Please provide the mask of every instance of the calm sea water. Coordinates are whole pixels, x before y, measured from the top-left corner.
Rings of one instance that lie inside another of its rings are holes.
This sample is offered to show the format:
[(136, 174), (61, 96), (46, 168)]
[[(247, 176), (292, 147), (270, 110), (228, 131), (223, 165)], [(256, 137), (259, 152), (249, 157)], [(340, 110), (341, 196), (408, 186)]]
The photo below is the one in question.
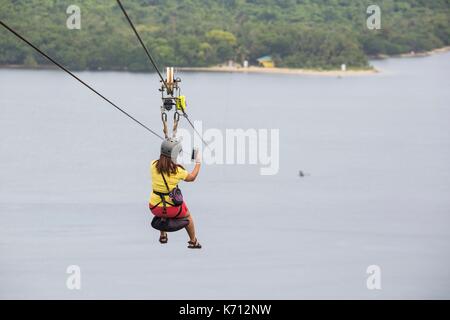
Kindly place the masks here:
[[(62, 72), (52, 71), (0, 70), (0, 298), (211, 298), (449, 298), (450, 224), (450, 90), (450, 53), (423, 58), (393, 59), (372, 62), (381, 74), (344, 78), (288, 75), (187, 73), (181, 75), (191, 118), (202, 120), (203, 129), (280, 129), (279, 173), (272, 176), (262, 176), (258, 165), (204, 165), (197, 183), (181, 185), (196, 222), (198, 237), (205, 249), (193, 252), (186, 249), (187, 237), (183, 231), (169, 235), (169, 245), (160, 246), (156, 231), (151, 228), (147, 202), (150, 189), (149, 162), (158, 155), (160, 142)], [(156, 75), (107, 72), (82, 72), (78, 75), (151, 127), (160, 130), (158, 83)], [(79, 265), (82, 273), (82, 290), (69, 291), (66, 287), (66, 268), (70, 265)], [(382, 290), (367, 290), (368, 265), (379, 265), (382, 273)], [(308, 175), (299, 178), (300, 170)]]

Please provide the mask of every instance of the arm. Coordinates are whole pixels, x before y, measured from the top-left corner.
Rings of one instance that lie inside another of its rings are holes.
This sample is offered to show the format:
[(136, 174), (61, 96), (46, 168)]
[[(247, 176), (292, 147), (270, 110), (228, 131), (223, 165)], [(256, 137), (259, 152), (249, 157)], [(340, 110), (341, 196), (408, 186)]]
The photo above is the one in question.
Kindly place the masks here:
[(200, 170), (201, 164), (201, 159), (200, 152), (198, 152), (195, 159), (195, 166), (191, 173), (188, 174), (184, 181), (189, 182), (194, 182), (197, 177)]
[(196, 163), (195, 167), (194, 168), (191, 173), (188, 174), (184, 181), (189, 182), (194, 182), (197, 177), (200, 170), (201, 163)]

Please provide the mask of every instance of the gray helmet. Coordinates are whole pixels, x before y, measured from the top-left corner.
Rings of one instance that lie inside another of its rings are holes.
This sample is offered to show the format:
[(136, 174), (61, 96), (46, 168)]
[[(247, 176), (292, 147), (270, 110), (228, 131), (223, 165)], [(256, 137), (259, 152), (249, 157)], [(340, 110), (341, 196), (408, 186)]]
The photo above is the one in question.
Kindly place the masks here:
[(182, 147), (181, 140), (174, 138), (167, 138), (162, 142), (161, 147), (161, 154), (165, 156), (169, 157), (173, 160), (172, 161), (176, 162), (178, 156), (182, 150)]

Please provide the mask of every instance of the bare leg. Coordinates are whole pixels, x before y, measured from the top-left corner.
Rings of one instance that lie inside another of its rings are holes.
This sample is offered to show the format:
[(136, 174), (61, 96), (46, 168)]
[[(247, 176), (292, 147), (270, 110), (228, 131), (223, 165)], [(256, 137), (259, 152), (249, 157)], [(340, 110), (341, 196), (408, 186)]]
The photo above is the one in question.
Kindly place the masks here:
[(195, 242), (196, 238), (195, 232), (195, 228), (194, 221), (190, 212), (187, 212), (188, 217), (187, 218), (189, 219), (189, 223), (185, 228), (189, 236), (190, 240), (190, 241)]

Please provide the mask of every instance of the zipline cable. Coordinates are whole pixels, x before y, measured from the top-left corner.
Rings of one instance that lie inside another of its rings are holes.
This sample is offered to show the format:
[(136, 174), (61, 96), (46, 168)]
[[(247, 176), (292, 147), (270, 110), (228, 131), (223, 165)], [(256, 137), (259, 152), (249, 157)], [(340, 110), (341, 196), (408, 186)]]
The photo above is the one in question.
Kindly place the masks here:
[[(158, 74), (163, 84), (166, 88), (168, 93), (170, 91), (166, 82), (163, 77), (150, 53), (139, 34), (136, 29), (128, 14), (127, 13), (120, 0), (116, 0), (123, 13), (127, 20), (130, 26), (134, 32), (145, 52), (151, 63)], [(209, 148), (208, 144), (206, 143), (189, 118), (183, 107), (182, 111), (184, 116), (194, 131), (198, 136), (206, 147)]]
[(146, 53), (146, 54), (160, 78), (162, 82), (168, 91), (169, 91), (168, 85), (167, 84), (157, 66), (149, 51), (141, 38), (134, 25), (127, 13), (120, 0), (117, 0), (117, 2), (128, 22), (130, 26), (134, 32), (140, 43)]
[(89, 89), (114, 107), (123, 114), (131, 119), (151, 133), (164, 141), (164, 138), (160, 135), (148, 127), (128, 113), (111, 101), (89, 85), (85, 82), (76, 76), (70, 71), (52, 58), (38, 48), (33, 44), (18, 33), (2, 21), (0, 19), (0, 24), (9, 31), (17, 37), (23, 41), (51, 62), (71, 76)]

